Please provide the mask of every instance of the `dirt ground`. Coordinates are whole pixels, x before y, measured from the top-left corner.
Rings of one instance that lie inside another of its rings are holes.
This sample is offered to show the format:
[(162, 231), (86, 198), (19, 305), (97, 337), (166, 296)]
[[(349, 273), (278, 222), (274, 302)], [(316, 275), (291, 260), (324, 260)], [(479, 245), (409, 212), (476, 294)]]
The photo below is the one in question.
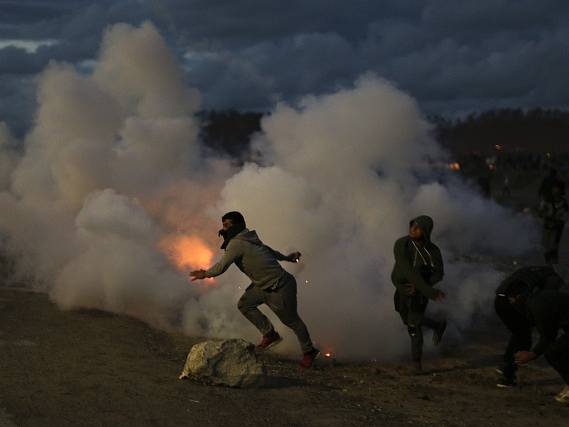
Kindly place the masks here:
[(485, 326), (487, 332), (473, 334), (470, 338), (478, 344), (462, 349), (447, 349), (444, 355), (437, 355), (426, 361), (427, 375), (410, 376), (406, 365), (393, 363), (335, 363), (321, 360), (314, 370), (300, 371), (295, 362), (269, 355), (262, 356), (270, 374), (269, 386), (261, 389), (246, 390), (207, 386), (176, 379), (191, 345), (198, 340), (153, 330), (141, 322), (125, 317), (94, 311), (61, 312), (42, 294), (0, 288), (0, 426), (135, 426), (234, 426), (263, 425), (286, 426), (357, 426), (361, 425), (404, 426), (547, 426), (569, 426), (569, 408), (560, 406), (551, 398), (563, 386), (556, 373), (546, 365), (539, 363), (523, 370), (521, 388), (506, 390), (496, 388), (494, 371), (504, 338), (490, 325)]

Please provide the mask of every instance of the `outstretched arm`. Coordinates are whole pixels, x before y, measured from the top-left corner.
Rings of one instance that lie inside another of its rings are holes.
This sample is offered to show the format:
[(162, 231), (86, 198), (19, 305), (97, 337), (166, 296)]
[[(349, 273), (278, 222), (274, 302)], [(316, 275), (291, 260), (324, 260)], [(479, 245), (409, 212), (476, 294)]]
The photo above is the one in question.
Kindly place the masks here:
[(242, 256), (242, 250), (241, 245), (237, 242), (231, 241), (226, 250), (219, 262), (214, 265), (207, 270), (199, 270), (193, 271), (189, 274), (192, 278), (192, 281), (218, 276), (224, 273), (236, 259)]
[(298, 262), (301, 256), (301, 252), (294, 252), (288, 255), (285, 255), (278, 251), (266, 245), (265, 244), (266, 247), (273, 255), (279, 261)]

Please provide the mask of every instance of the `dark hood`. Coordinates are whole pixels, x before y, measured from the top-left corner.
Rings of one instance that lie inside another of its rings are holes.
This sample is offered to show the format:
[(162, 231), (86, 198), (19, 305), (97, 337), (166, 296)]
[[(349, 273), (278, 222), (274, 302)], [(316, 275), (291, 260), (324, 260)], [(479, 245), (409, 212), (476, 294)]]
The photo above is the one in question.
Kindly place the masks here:
[(415, 222), (418, 226), (423, 232), (425, 236), (427, 241), (431, 242), (431, 236), (434, 225), (434, 223), (431, 217), (425, 215), (421, 215), (410, 221), (410, 227)]

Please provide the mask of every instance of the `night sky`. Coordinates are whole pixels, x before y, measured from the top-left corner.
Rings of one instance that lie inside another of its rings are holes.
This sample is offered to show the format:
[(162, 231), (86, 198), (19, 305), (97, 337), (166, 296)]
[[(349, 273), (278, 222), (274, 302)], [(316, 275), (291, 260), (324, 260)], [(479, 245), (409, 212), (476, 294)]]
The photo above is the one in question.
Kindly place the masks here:
[(373, 72), (393, 82), (416, 98), (425, 112), (453, 115), (499, 107), (569, 107), (569, 0), (355, 0), (347, 1), (325, 0), (139, 0), (111, 1), (75, 0), (42, 1), (38, 0), (0, 0), (0, 121), (6, 121), (16, 133), (21, 133), (32, 121), (35, 101), (35, 77), (52, 60), (71, 62), (87, 73), (92, 67), (105, 26), (118, 22), (139, 23), (149, 20), (158, 27), (186, 70), (189, 84), (201, 90), (205, 108), (231, 108), (267, 111), (279, 100), (294, 102), (304, 95), (328, 92), (340, 87), (348, 87), (362, 74)]

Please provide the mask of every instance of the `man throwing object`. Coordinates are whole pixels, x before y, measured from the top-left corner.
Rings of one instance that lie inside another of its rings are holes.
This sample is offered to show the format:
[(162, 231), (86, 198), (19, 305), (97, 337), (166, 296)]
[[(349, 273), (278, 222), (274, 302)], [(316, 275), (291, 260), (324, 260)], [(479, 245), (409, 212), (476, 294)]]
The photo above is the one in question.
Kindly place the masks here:
[(262, 304), (266, 304), (278, 317), (284, 324), (293, 330), (297, 337), (304, 355), (300, 363), (302, 368), (310, 368), (320, 351), (313, 346), (307, 327), (299, 316), (297, 310), (297, 285), (294, 277), (280, 266), (279, 261), (298, 262), (301, 255), (298, 251), (286, 256), (264, 244), (259, 238), (254, 230), (247, 230), (244, 218), (241, 213), (233, 211), (225, 214), (222, 218), (222, 228), (218, 233), (225, 239), (221, 247), (225, 252), (221, 260), (216, 264), (207, 270), (197, 270), (190, 273), (192, 280), (203, 279), (222, 275), (233, 262), (252, 282), (239, 300), (238, 307), (241, 312), (263, 335), (261, 342), (255, 347), (258, 352), (266, 350), (280, 343), (282, 339), (270, 321), (257, 307)]

